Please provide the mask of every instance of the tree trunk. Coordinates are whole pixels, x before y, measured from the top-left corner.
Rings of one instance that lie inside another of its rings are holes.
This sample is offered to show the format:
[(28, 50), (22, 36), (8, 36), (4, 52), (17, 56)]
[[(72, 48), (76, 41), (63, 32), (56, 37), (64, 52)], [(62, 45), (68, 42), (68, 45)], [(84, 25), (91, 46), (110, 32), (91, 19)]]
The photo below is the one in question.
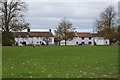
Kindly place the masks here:
[(65, 40), (65, 47), (67, 45), (66, 38)]
[(59, 47), (61, 45), (59, 40)]
[(5, 26), (6, 30), (5, 33), (6, 41), (6, 45), (9, 46), (10, 44), (10, 40), (9, 35), (10, 37), (9, 33), (10, 35), (9, 28), (9, 23), (8, 19), (8, 15), (7, 11), (8, 13), (7, 6), (7, 0), (4, 4), (5, 8), (5, 17), (4, 15), (5, 19)]
[(2, 38), (3, 36), (3, 41), (2, 39), (3, 43), (3, 46), (10, 46), (11, 45), (10, 38), (10, 33), (6, 31), (5, 33), (4, 31)]
[(7, 30), (6, 35), (6, 39), (9, 46), (9, 32)]
[(109, 39), (109, 43), (111, 44), (108, 45), (111, 45), (112, 41), (113, 40)]

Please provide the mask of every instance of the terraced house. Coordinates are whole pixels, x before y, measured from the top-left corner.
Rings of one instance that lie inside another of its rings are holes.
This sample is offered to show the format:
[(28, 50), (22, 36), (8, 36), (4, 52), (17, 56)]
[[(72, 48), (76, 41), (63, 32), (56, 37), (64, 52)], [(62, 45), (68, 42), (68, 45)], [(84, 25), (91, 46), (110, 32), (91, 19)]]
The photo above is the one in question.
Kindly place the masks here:
[[(104, 39), (103, 37), (99, 37), (95, 34), (87, 32), (75, 32), (71, 34), (72, 33), (70, 33), (65, 36), (70, 36), (74, 38), (70, 40), (67, 40), (67, 45), (109, 45), (110, 44), (108, 39)], [(65, 45), (65, 40), (63, 40), (59, 43), (61, 43), (61, 45)]]
[[(28, 30), (27, 32), (14, 32), (15, 44), (19, 46), (28, 45), (53, 45), (57, 44), (55, 45), (59, 45), (58, 43), (56, 44), (55, 41), (53, 33), (51, 32), (51, 28), (50, 30), (46, 32), (42, 31), (35, 32), (33, 31)], [(104, 39), (103, 37), (99, 37), (95, 34), (87, 32), (74, 32), (72, 33), (67, 33), (66, 36), (69, 37), (73, 37), (71, 38), (73, 39), (67, 40), (66, 44), (67, 42), (67, 45), (109, 45), (110, 43), (108, 39)], [(65, 45), (65, 40), (62, 40), (61, 42), (60, 40), (60, 45)]]
[(19, 46), (26, 45), (54, 45), (54, 37), (51, 31), (51, 30), (47, 32), (31, 32), (29, 29), (28, 32), (15, 32), (14, 34), (15, 40), (15, 44)]

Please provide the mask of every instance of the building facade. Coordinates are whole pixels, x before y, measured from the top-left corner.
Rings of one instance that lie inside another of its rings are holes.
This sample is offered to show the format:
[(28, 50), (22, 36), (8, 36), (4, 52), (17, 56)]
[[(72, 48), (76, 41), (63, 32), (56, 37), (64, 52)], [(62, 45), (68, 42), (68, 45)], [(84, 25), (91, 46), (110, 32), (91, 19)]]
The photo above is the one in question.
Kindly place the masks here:
[[(110, 43), (108, 39), (104, 39), (103, 37), (94, 36), (94, 34), (87, 32), (75, 32), (73, 36), (72, 34), (73, 39), (71, 40), (67, 40), (66, 44), (67, 42), (67, 45), (109, 45)], [(63, 40), (59, 43), (62, 45), (65, 45), (65, 40)]]
[[(56, 44), (54, 38), (55, 38), (50, 29), (48, 32), (31, 32), (29, 29), (28, 32), (14, 32), (15, 44), (19, 46), (28, 45), (54, 45)], [(99, 37), (95, 34), (94, 34), (87, 32), (75, 32), (71, 33), (67, 33), (67, 35), (65, 36), (72, 37), (72, 39), (66, 41), (66, 44), (69, 45), (109, 45), (110, 43), (108, 39), (104, 39), (103, 37)], [(60, 45), (65, 45), (65, 40), (61, 40), (63, 41), (60, 41)]]
[(53, 32), (16, 32), (15, 34), (14, 32), (15, 40), (15, 44), (19, 46), (28, 45), (54, 45), (54, 37), (52, 33)]

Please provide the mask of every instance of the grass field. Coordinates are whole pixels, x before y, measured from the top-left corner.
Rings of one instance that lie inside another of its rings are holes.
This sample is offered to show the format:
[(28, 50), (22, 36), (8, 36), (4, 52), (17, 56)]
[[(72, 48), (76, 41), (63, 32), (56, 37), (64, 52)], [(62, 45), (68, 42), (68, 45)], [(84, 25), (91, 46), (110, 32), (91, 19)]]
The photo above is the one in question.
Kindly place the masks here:
[(2, 60), (3, 74), (2, 72), (3, 78), (45, 78), (117, 78), (118, 76), (118, 50), (117, 46), (39, 46), (34, 48), (31, 46), (27, 47), (3, 47), (3, 52), (2, 56), (3, 62)]

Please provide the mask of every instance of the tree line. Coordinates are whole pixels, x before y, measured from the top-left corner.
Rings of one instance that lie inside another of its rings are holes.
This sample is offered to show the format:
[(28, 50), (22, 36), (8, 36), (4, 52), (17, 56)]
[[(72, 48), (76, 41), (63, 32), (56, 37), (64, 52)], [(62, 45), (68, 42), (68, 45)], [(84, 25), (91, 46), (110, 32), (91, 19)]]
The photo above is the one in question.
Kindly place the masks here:
[[(21, 32), (26, 29), (29, 29), (29, 23), (26, 23), (24, 17), (25, 12), (27, 11), (27, 7), (26, 3), (21, 1), (22, 0), (0, 0), (0, 27), (2, 30), (2, 40), (3, 45), (7, 45), (7, 46), (12, 44), (13, 41), (14, 43), (13, 33), (10, 33), (15, 31), (17, 32)], [(100, 15), (98, 19), (96, 19), (94, 27), (96, 31), (98, 36), (103, 37), (110, 40), (110, 43), (112, 43), (112, 41), (118, 41), (120, 44), (120, 33), (119, 35), (120, 29), (120, 25), (118, 23), (117, 17), (118, 18), (117, 14), (118, 14), (115, 10), (113, 6), (108, 6)], [(60, 45), (60, 41), (64, 40), (65, 41), (65, 45), (67, 45), (66, 42), (68, 40), (70, 40), (74, 37), (68, 36), (66, 35), (69, 33), (74, 33), (75, 28), (73, 26), (71, 22), (65, 18), (63, 18), (59, 24), (55, 31), (55, 37), (56, 43), (57, 41)]]

